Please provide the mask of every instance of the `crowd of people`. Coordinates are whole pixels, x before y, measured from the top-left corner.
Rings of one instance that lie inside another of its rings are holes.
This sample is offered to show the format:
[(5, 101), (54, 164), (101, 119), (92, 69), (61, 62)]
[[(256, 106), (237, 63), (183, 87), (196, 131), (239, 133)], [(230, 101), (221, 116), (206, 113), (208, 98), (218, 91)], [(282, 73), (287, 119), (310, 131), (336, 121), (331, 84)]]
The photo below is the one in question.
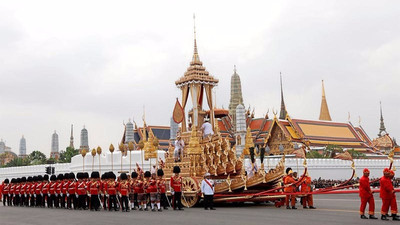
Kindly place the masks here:
[[(112, 172), (107, 172), (101, 175), (96, 171), (91, 173), (90, 178), (88, 173), (69, 173), (54, 175), (44, 175), (7, 179), (3, 181), (0, 187), (1, 195), (4, 206), (36, 207), (61, 208), (67, 209), (99, 211), (101, 209), (112, 211), (119, 211), (128, 212), (131, 210), (160, 211), (165, 210), (171, 207), (175, 210), (183, 210), (183, 206), (181, 201), (182, 191), (182, 178), (179, 174), (180, 170), (179, 166), (174, 166), (173, 171), (174, 175), (170, 179), (169, 185), (172, 195), (172, 203), (167, 196), (167, 183), (162, 169), (158, 169), (155, 174), (149, 171), (143, 172), (140, 168), (130, 174), (122, 173), (118, 177)], [(204, 180), (205, 184), (201, 186), (205, 196), (213, 195), (214, 187), (214, 183), (209, 180), (209, 173)], [(208, 197), (206, 206), (213, 210), (212, 197)]]

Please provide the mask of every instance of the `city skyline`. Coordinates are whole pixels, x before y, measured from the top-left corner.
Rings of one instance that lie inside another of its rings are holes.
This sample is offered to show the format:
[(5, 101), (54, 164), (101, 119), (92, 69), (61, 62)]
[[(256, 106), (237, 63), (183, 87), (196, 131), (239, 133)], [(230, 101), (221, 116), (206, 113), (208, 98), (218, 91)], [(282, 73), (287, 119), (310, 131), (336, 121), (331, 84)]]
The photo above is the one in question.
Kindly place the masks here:
[[(70, 125), (74, 124), (80, 130), (85, 124), (88, 130), (90, 146), (106, 149), (112, 143), (116, 146), (121, 139), (124, 130), (123, 123), (133, 118), (141, 127), (144, 105), (147, 125), (169, 125), (175, 100), (180, 94), (174, 83), (185, 71), (189, 64), (193, 49), (193, 26), (192, 13), (196, 12), (197, 43), (201, 60), (211, 75), (220, 80), (217, 90), (217, 106), (227, 109), (229, 105), (230, 81), (235, 65), (240, 76), (244, 104), (255, 108), (256, 117), (262, 117), (269, 110), (271, 118), (273, 108), (278, 112), (281, 104), (279, 75), (282, 71), (285, 106), (290, 117), (317, 120), (320, 112), (321, 96), (321, 80), (325, 81), (325, 92), (332, 121), (346, 122), (350, 111), (352, 124), (358, 125), (359, 117), (370, 138), (375, 138), (379, 130), (380, 120), (379, 100), (381, 101), (386, 129), (391, 136), (397, 138), (400, 134), (397, 101), (400, 97), (396, 89), (400, 83), (398, 62), (400, 49), (399, 32), (394, 21), (400, 20), (398, 7), (377, 6), (368, 1), (362, 1), (363, 8), (359, 9), (360, 2), (324, 4), (313, 1), (298, 3), (294, 1), (289, 3), (256, 3), (260, 6), (231, 4), (231, 10), (220, 12), (226, 3), (194, 5), (187, 3), (182, 3), (183, 10), (175, 10), (168, 4), (160, 2), (160, 8), (171, 8), (173, 15), (167, 10), (156, 9), (150, 15), (138, 10), (152, 8), (145, 3), (139, 8), (128, 2), (110, 5), (99, 3), (88, 20), (86, 12), (92, 4), (83, 3), (81, 9), (74, 11), (76, 3), (57, 6), (47, 1), (55, 10), (51, 12), (41, 11), (40, 4), (24, 3), (31, 6), (22, 8), (18, 3), (1, 3), (0, 18), (0, 46), (3, 50), (0, 54), (0, 74), (2, 80), (0, 95), (2, 102), (0, 137), (17, 154), (19, 140), (22, 134), (27, 140), (27, 155), (35, 149), (50, 155), (51, 131), (58, 130), (60, 151), (64, 150), (70, 144)], [(73, 11), (77, 15), (69, 21), (67, 11)], [(104, 14), (110, 15), (113, 19), (103, 18)], [(55, 21), (47, 21), (48, 16)], [(243, 13), (251, 9), (252, 13)], [(15, 87), (20, 87), (18, 94)]]

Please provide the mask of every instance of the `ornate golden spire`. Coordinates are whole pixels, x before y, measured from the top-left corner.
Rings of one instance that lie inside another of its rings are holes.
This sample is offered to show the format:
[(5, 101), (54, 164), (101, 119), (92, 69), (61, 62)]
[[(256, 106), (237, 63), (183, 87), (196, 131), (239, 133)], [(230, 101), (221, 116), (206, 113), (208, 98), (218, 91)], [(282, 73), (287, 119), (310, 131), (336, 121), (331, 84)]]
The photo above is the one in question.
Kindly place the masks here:
[(320, 113), (319, 120), (331, 121), (332, 120), (330, 115), (326, 99), (324, 86), (324, 82), (322, 79), (322, 99)]
[(194, 28), (194, 51), (192, 59), (191, 65), (197, 65), (195, 64), (202, 65), (202, 61), (201, 63), (198, 53), (196, 37), (196, 33), (195, 18), (195, 14), (193, 14)]

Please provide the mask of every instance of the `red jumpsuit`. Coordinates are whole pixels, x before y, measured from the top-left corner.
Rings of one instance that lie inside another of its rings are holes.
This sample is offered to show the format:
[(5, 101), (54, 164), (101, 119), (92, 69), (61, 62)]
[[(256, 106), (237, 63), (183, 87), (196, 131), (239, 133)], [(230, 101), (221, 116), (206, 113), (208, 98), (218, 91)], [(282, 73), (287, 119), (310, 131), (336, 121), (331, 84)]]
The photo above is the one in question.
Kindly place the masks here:
[[(395, 214), (397, 213), (397, 205), (395, 201), (394, 194), (394, 189), (390, 178), (386, 176), (382, 176), (380, 180), (380, 196), (382, 200), (382, 204), (381, 213), (383, 215), (387, 215), (388, 213), (389, 207), (391, 206), (392, 213)], [(392, 202), (394, 199), (394, 203)]]
[(360, 178), (359, 195), (361, 199), (360, 211), (360, 215), (364, 215), (365, 209), (368, 202), (369, 208), (368, 215), (374, 215), (375, 207), (374, 199), (370, 186), (369, 181), (369, 177), (365, 176), (363, 176)]

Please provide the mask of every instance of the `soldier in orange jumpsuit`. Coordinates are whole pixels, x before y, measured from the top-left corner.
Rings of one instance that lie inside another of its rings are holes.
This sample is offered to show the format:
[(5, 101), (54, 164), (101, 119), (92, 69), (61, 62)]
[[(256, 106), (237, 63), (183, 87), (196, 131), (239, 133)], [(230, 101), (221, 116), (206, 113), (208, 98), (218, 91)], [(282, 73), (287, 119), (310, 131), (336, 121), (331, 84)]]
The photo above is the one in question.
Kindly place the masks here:
[(361, 219), (368, 219), (364, 214), (367, 203), (368, 203), (369, 207), (369, 219), (377, 219), (378, 218), (374, 216), (375, 206), (373, 194), (370, 187), (369, 178), (370, 171), (366, 168), (363, 171), (363, 175), (360, 179), (359, 186), (359, 195), (361, 199), (360, 211)]
[[(301, 185), (301, 192), (306, 194), (305, 195), (303, 198), (303, 208), (307, 208), (309, 207), (311, 209), (315, 209), (315, 207), (313, 205), (313, 198), (312, 194), (308, 194), (312, 191), (311, 186), (312, 182), (311, 178), (307, 173), (305, 176), (303, 181)], [(307, 206), (308, 203), (308, 207)]]
[[(287, 193), (291, 193), (295, 192), (295, 187), (292, 185), (296, 182), (294, 178), (293, 177), (293, 171), (289, 169), (288, 174), (284, 179), (284, 186), (285, 184), (284, 192)], [(297, 209), (295, 206), (295, 195), (286, 195), (285, 204), (286, 202), (286, 208), (288, 209)], [(290, 208), (289, 204), (289, 200), (291, 203), (291, 208)]]
[[(381, 217), (382, 220), (389, 220), (387, 217), (388, 211), (390, 206), (392, 205), (392, 210), (393, 220), (400, 220), (400, 218), (396, 215), (397, 211), (397, 205), (395, 201), (394, 195), (395, 195), (394, 189), (391, 180), (391, 173), (389, 169), (385, 168), (383, 172), (384, 176), (380, 178), (380, 196), (382, 200)], [(394, 199), (394, 202), (391, 201)]]
[[(398, 209), (397, 205), (396, 196), (393, 188), (393, 193), (392, 196), (390, 204), (391, 214), (391, 218), (392, 216), (393, 220), (400, 220), (400, 217), (398, 216), (397, 215)], [(390, 170), (389, 173), (389, 178), (392, 185), (393, 186), (392, 180), (393, 180), (395, 174), (393, 170)]]

